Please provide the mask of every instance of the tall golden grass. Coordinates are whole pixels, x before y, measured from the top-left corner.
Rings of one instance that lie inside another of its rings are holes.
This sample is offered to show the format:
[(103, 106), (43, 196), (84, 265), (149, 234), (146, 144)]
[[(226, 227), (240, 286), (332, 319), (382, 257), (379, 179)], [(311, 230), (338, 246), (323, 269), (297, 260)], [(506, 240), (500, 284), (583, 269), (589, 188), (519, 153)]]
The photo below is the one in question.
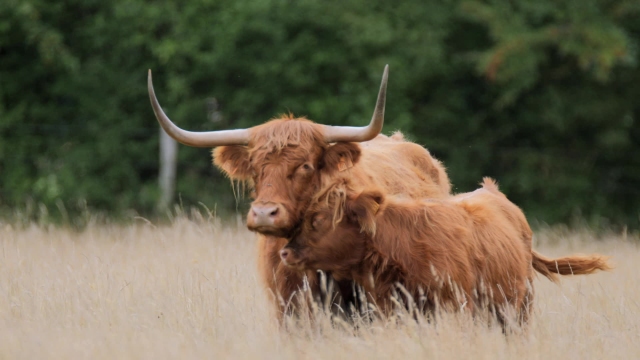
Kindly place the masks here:
[(321, 317), (313, 322), (303, 320), (283, 328), (275, 320), (266, 293), (257, 278), (255, 236), (239, 226), (223, 226), (218, 219), (189, 220), (181, 216), (169, 226), (156, 226), (144, 221), (132, 226), (93, 225), (81, 232), (42, 226), (16, 227), (0, 223), (0, 359), (104, 359), (249, 358), (312, 359), (395, 358), (565, 359), (592, 358), (596, 359), (637, 358), (640, 354), (640, 262), (639, 239), (620, 235), (596, 236), (588, 231), (542, 230), (536, 234), (535, 247), (546, 255), (554, 256), (578, 252), (598, 252), (612, 256), (615, 268), (612, 272), (564, 278), (560, 287), (539, 276), (535, 283), (536, 293), (533, 319), (526, 334), (504, 336), (498, 328), (475, 324), (464, 316), (450, 315), (430, 324), (411, 320), (378, 321), (355, 328)]

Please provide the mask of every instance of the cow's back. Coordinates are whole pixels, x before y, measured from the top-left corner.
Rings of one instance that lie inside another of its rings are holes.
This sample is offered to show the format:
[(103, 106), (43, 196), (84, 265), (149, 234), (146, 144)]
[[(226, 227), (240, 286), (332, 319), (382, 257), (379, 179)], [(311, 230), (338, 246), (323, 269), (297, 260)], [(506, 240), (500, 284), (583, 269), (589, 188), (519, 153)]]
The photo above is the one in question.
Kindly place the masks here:
[[(387, 194), (405, 196), (413, 198), (446, 198), (450, 193), (451, 185), (444, 167), (441, 162), (431, 156), (428, 150), (417, 144), (405, 140), (399, 132), (390, 137), (381, 135), (370, 141), (361, 143), (361, 158), (355, 165), (341, 172), (338, 176), (346, 176), (350, 178), (353, 185), (360, 187), (377, 187), (384, 190)], [(322, 183), (326, 184), (334, 180), (334, 175), (325, 179)]]

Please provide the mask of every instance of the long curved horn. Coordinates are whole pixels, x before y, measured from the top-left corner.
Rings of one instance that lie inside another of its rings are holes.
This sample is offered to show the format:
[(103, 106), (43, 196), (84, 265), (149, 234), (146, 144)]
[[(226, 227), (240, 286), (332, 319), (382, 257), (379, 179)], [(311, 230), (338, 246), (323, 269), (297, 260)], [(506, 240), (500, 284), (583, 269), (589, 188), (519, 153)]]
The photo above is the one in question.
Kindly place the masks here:
[(152, 80), (151, 70), (148, 71), (148, 91), (152, 107), (158, 121), (162, 127), (170, 137), (183, 144), (194, 147), (213, 147), (227, 145), (246, 145), (249, 141), (249, 130), (243, 129), (226, 130), (205, 132), (193, 132), (184, 130), (176, 126), (166, 115), (163, 111), (155, 95)]
[(386, 96), (386, 92), (388, 76), (388, 65), (385, 65), (377, 101), (371, 121), (369, 125), (362, 127), (332, 126), (325, 125), (324, 128), (325, 140), (328, 142), (360, 142), (370, 140), (376, 137), (381, 131), (383, 126)]

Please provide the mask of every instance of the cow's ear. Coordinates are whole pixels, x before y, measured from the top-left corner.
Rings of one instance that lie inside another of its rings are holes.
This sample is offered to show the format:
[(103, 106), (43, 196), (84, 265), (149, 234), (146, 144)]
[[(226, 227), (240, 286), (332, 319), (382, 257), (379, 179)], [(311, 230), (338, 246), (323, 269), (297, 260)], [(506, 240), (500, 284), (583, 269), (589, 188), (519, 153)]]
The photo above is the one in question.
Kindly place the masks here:
[(229, 146), (221, 146), (214, 149), (212, 153), (213, 155), (213, 161), (214, 165), (223, 170), (231, 179), (244, 180), (251, 179), (252, 171), (249, 152), (247, 146), (235, 145)]
[(361, 153), (360, 147), (357, 143), (349, 142), (340, 142), (326, 148), (320, 163), (320, 168), (329, 173), (346, 170), (354, 166), (359, 161)]
[(375, 221), (376, 215), (384, 201), (384, 196), (382, 192), (376, 189), (377, 190), (365, 190), (357, 196), (347, 201), (347, 212), (348, 216), (359, 224), (362, 232), (374, 235), (376, 230), (376, 223)]

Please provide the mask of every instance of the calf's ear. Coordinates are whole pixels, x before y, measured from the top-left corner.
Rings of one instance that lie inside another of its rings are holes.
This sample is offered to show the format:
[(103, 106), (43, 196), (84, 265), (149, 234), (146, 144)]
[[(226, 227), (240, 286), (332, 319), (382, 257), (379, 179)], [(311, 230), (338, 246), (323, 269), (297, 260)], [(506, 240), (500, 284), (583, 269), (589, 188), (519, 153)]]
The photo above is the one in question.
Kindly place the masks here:
[(321, 168), (329, 174), (339, 171), (347, 170), (355, 165), (359, 161), (361, 153), (360, 147), (357, 143), (349, 142), (340, 142), (328, 147), (324, 153), (321, 162)]
[(365, 190), (354, 198), (348, 199), (346, 204), (348, 217), (360, 225), (361, 231), (373, 236), (376, 230), (376, 225), (375, 218), (384, 200), (384, 196), (382, 192), (376, 189), (372, 190)]
[(246, 180), (251, 178), (252, 172), (248, 148), (246, 146), (236, 145), (229, 146), (221, 146), (214, 149), (212, 153), (214, 165), (226, 173), (229, 178), (239, 180)]

